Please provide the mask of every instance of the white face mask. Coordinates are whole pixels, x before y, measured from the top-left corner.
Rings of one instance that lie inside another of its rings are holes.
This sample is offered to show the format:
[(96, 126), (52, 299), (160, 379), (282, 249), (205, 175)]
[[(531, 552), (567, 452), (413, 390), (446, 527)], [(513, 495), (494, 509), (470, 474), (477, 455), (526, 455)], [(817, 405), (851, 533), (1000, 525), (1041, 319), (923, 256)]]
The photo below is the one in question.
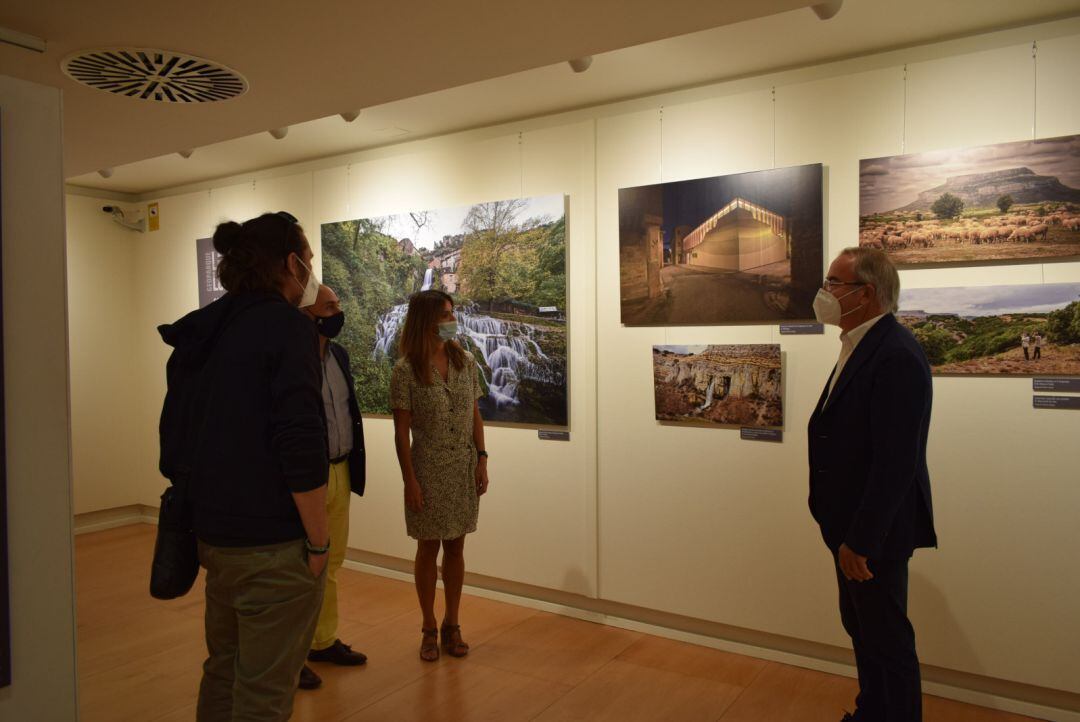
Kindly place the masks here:
[(441, 340), (446, 341), (453, 340), (459, 333), (457, 321), (438, 323), (438, 334)]
[[(320, 284), (314, 275), (313, 271), (297, 256), (300, 263), (305, 269), (309, 271), (309, 276), (306, 285), (303, 286), (303, 294), (298, 306), (300, 308), (305, 308), (313, 305), (316, 301)], [(293, 281), (300, 285), (299, 281), (293, 275)]]
[(843, 317), (859, 310), (863, 305), (857, 306), (846, 313), (842, 311), (840, 300), (858, 292), (861, 286), (839, 297), (822, 288), (818, 290), (813, 302), (813, 308), (817, 321), (824, 324), (839, 326)]

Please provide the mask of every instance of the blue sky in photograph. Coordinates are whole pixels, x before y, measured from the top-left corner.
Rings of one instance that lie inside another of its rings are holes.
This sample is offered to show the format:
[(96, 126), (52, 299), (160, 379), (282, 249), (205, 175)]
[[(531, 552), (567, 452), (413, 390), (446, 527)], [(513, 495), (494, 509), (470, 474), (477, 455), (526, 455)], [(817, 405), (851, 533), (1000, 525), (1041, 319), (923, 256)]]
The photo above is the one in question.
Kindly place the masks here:
[[(395, 239), (409, 238), (416, 247), (431, 250), (436, 242), (444, 237), (463, 233), (463, 223), (472, 205), (453, 208), (428, 211), (427, 224), (418, 230), (409, 212), (380, 217), (375, 220), (384, 222), (383, 232)], [(544, 217), (551, 222), (565, 215), (565, 202), (563, 194), (527, 198), (527, 206), (520, 212), (517, 221), (521, 222), (529, 218)]]
[(900, 296), (900, 313), (907, 311), (924, 311), (931, 314), (951, 313), (961, 316), (983, 316), (1016, 313), (1044, 313), (1059, 309), (1074, 301), (1080, 300), (1080, 283), (1061, 283), (1006, 286), (966, 287), (910, 289), (902, 290)]

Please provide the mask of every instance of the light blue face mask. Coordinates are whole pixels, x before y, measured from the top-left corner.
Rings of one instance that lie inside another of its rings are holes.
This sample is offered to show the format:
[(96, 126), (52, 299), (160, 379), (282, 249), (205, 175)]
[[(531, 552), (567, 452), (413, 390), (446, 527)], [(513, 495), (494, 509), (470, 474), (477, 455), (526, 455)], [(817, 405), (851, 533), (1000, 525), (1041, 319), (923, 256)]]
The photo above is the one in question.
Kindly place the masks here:
[(438, 334), (441, 340), (446, 341), (454, 339), (459, 334), (457, 321), (438, 323)]

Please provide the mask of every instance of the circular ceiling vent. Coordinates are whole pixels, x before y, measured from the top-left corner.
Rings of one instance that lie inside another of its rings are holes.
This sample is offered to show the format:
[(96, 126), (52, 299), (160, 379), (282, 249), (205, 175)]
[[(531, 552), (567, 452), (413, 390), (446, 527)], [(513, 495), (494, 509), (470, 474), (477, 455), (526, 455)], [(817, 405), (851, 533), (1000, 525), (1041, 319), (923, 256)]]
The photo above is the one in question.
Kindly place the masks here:
[(65, 58), (62, 63), (62, 70), (71, 78), (85, 85), (118, 95), (139, 99), (172, 103), (204, 103), (231, 99), (243, 94), (248, 90), (247, 82), (240, 74), (221, 64), (191, 55), (158, 49), (113, 47), (81, 51)]

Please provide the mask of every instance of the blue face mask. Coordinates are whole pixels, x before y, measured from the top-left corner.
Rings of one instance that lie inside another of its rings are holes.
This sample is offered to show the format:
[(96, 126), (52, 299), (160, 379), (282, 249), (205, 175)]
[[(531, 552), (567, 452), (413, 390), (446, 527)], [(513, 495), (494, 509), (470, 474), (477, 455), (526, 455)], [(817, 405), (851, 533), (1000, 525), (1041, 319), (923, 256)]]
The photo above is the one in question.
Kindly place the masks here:
[(458, 334), (458, 325), (456, 321), (451, 321), (438, 324), (438, 334), (441, 340), (446, 341), (454, 339)]

